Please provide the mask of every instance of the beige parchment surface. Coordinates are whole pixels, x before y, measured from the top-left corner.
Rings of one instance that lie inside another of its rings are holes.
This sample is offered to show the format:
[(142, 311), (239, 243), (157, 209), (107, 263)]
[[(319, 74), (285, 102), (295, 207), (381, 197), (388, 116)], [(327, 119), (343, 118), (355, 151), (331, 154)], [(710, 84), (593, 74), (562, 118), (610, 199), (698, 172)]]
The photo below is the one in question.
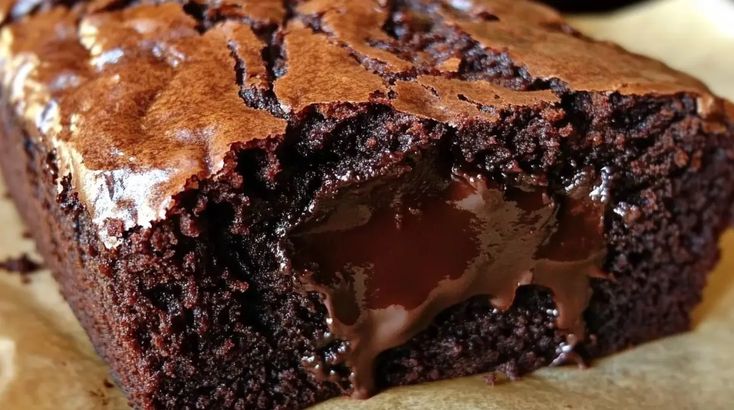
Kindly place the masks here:
[[(695, 313), (696, 326), (692, 332), (647, 344), (596, 362), (590, 369), (558, 368), (543, 370), (516, 382), (488, 386), (480, 376), (390, 390), (366, 401), (358, 402), (345, 399), (336, 399), (316, 407), (322, 410), (353, 408), (365, 410), (413, 408), (426, 409), (734, 409), (734, 234), (732, 230), (722, 240), (723, 261), (711, 278), (703, 303)], [(48, 271), (33, 275), (30, 284), (22, 284), (17, 276), (0, 271), (0, 410), (118, 410), (129, 409), (118, 388), (106, 386), (107, 368), (96, 356), (79, 325), (59, 294), (56, 286)], [(659, 0), (645, 5), (598, 17), (573, 17), (574, 24), (590, 35), (619, 42), (635, 51), (661, 58), (673, 66), (701, 78), (720, 94), (734, 99), (734, 9), (730, 0)], [(0, 201), (0, 259), (33, 250), (33, 244), (22, 236), (23, 229), (10, 202), (3, 197)]]

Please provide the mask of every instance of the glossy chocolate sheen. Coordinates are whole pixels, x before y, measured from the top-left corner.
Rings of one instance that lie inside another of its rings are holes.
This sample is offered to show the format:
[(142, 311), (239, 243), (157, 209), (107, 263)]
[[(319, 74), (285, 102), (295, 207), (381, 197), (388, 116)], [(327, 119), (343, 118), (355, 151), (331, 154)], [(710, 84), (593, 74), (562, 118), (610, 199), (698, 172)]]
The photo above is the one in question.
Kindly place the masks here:
[(328, 215), (320, 215), (293, 238), (297, 267), (306, 270), (306, 288), (324, 293), (331, 321), (329, 325), (332, 335), (345, 343), (330, 363), (315, 363), (313, 357), (303, 359), (321, 378), (338, 380), (340, 365), (350, 369), (351, 386), (356, 397), (368, 397), (374, 390), (373, 365), (378, 354), (406, 342), (431, 323), (437, 313), (474, 296), (487, 295), (496, 309), (507, 310), (512, 305), (517, 287), (534, 284), (546, 287), (554, 293), (558, 312), (557, 327), (566, 331), (574, 343), (586, 337), (582, 315), (591, 296), (589, 277), (606, 278), (600, 267), (606, 252), (603, 234), (603, 218), (607, 193), (602, 180), (585, 173), (576, 178), (561, 197), (554, 199), (538, 188), (521, 189), (497, 186), (480, 177), (455, 174), (444, 184), (431, 183), (429, 178), (407, 176), (387, 187), (358, 188), (328, 204), (318, 204), (315, 209), (328, 209)]
[[(533, 91), (460, 75), (467, 63), (460, 49), (409, 51), (384, 30), (392, 2), (372, 0), (315, 0), (292, 3), (288, 14), (282, 1), (235, 1), (155, 2), (143, 1), (126, 4), (108, 0), (77, 2), (70, 9), (48, 1), (0, 1), (0, 20), (4, 21), (0, 49), (3, 85), (18, 115), (36, 136), (56, 150), (62, 175), (68, 174), (109, 247), (120, 242), (108, 232), (108, 222), (121, 222), (126, 230), (164, 218), (176, 195), (196, 180), (213, 177), (221, 169), (226, 152), (259, 139), (283, 137), (287, 124), (313, 106), (378, 103), (409, 114), (459, 127), (471, 121), (498, 122), (497, 111), (508, 107), (558, 104), (558, 97), (548, 90)], [(699, 82), (646, 58), (632, 55), (613, 45), (590, 41), (573, 33), (555, 11), (535, 3), (510, 0), (415, 1), (402, 2), (427, 13), (449, 29), (466, 35), (489, 52), (504, 53), (530, 78), (540, 81), (555, 81), (570, 90), (662, 95), (685, 92), (699, 97), (701, 113), (718, 112), (720, 105)], [(282, 39), (283, 68), (276, 70), (266, 69), (264, 36)], [(247, 106), (239, 94), (264, 93), (273, 97), (278, 112)], [(202, 29), (189, 12), (200, 9), (212, 24)]]

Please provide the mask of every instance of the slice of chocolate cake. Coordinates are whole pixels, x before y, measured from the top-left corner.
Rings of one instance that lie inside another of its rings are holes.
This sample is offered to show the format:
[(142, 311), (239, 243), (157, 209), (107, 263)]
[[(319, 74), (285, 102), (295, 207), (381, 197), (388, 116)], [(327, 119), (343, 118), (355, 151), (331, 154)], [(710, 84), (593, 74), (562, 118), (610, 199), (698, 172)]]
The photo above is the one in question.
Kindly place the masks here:
[(0, 162), (10, 190), (64, 294), (136, 408), (300, 408), (341, 394), (364, 398), (386, 387), (500, 370), (514, 376), (545, 366), (589, 359), (688, 328), (690, 313), (718, 256), (717, 240), (731, 220), (734, 198), (734, 110), (696, 80), (610, 44), (591, 41), (570, 28), (556, 12), (535, 3), (512, 0), (113, 1), (8, 1), (1, 2), (0, 66), (2, 83)]

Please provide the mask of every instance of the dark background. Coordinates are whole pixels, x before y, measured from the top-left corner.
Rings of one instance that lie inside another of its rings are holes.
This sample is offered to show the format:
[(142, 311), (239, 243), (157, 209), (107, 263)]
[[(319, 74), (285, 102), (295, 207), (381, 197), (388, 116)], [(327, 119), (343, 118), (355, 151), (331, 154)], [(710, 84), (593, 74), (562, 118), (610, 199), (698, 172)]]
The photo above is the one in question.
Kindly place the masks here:
[(604, 11), (634, 3), (640, 2), (640, 0), (540, 0), (543, 2), (565, 11)]

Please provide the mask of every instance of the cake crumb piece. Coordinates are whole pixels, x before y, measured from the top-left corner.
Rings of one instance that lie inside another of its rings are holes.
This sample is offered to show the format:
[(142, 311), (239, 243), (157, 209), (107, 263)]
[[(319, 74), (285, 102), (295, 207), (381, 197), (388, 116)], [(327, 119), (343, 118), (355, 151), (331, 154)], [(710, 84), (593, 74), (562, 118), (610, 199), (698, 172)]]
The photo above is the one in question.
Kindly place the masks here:
[(20, 275), (23, 283), (29, 283), (30, 281), (29, 275), (36, 272), (42, 268), (42, 265), (32, 259), (25, 252), (19, 256), (15, 257), (9, 257), (4, 260), (0, 261), (0, 269), (8, 272), (9, 273), (16, 273)]
[(498, 381), (498, 378), (495, 372), (487, 374), (483, 377), (483, 378), (486, 384), (493, 387), (497, 385)]

